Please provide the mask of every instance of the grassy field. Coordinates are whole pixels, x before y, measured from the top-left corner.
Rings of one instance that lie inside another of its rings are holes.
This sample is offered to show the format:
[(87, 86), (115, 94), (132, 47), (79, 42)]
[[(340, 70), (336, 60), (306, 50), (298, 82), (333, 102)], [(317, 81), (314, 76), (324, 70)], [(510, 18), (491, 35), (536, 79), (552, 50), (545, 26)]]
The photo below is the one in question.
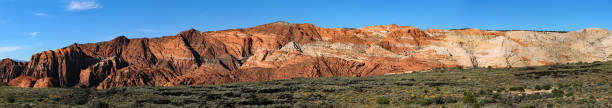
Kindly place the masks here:
[(299, 78), (288, 80), (237, 83), (203, 86), (153, 87), (143, 87), (113, 88), (104, 90), (69, 88), (49, 88), (45, 89), (27, 88), (0, 87), (0, 107), (6, 108), (15, 107), (90, 107), (94, 108), (115, 107), (420, 107), (429, 106), (435, 108), (447, 108), (466, 107), (470, 108), (491, 107), (546, 108), (582, 107), (589, 108), (612, 107), (612, 62), (597, 62), (593, 63), (560, 64), (547, 66), (512, 68), (486, 68), (464, 69), (455, 68), (437, 69), (406, 74), (351, 78), (347, 77), (334, 77), (309, 79)]

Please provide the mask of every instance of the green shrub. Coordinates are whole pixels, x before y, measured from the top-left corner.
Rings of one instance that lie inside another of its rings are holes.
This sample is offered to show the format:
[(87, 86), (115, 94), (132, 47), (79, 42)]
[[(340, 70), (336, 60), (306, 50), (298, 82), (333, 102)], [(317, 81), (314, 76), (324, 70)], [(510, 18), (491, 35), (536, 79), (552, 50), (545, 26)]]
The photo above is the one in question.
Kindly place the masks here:
[(571, 86), (568, 84), (569, 85), (562, 84), (558, 84), (559, 88), (560, 89), (566, 88)]
[(15, 97), (11, 96), (7, 96), (9, 97), (5, 97), (6, 101), (10, 103), (14, 103), (16, 101)]
[(482, 103), (483, 104), (493, 103), (497, 102), (493, 99), (489, 98), (482, 100), (481, 104)]
[(463, 98), (463, 103), (477, 103), (476, 97), (473, 93), (467, 92), (465, 92)]
[(572, 92), (567, 92), (569, 93), (565, 94), (566, 97), (570, 97), (574, 95), (574, 93)]
[(78, 105), (82, 105), (87, 103), (92, 97), (90, 95), (93, 91), (91, 89), (79, 88), (74, 88), (76, 89), (72, 89), (69, 95), (64, 98), (61, 99), (61, 102), (67, 104)]
[(246, 100), (246, 101), (241, 102), (242, 104), (251, 105), (263, 105), (270, 104), (271, 101), (265, 98), (259, 97), (256, 95), (252, 93), (248, 94), (247, 93)]
[(524, 87), (518, 86), (516, 87), (512, 87), (508, 90), (513, 91), (519, 91), (524, 92), (524, 90), (525, 92)]
[(493, 93), (492, 96), (492, 98), (497, 99), (501, 99), (500, 93)]
[(548, 85), (539, 86), (541, 85), (536, 85), (535, 88), (537, 90), (550, 90), (552, 88), (550, 84), (546, 84)]
[(497, 88), (497, 92), (502, 92), (507, 89), (503, 88)]
[(564, 92), (563, 91), (558, 89), (554, 89), (553, 91), (552, 89), (552, 93), (554, 97), (563, 97), (564, 96)]
[(444, 98), (445, 103), (455, 103), (458, 101), (454, 98), (450, 97), (445, 97), (447, 98)]
[(475, 103), (473, 108), (483, 108), (483, 104), (481, 103)]
[(552, 88), (550, 84), (545, 84), (547, 85), (542, 86), (542, 89), (545, 90), (550, 90)]
[(536, 108), (535, 105), (531, 105), (522, 107), (520, 108)]
[(440, 104), (444, 104), (445, 102), (444, 98), (441, 97), (443, 96), (437, 96), (437, 97), (430, 99), (427, 100), (432, 101), (434, 102), (432, 103)]
[(110, 105), (106, 103), (98, 100), (94, 101), (90, 101), (87, 105), (88, 108), (108, 108), (109, 106)]
[(537, 90), (542, 90), (542, 87), (538, 85), (536, 85), (534, 89)]
[(434, 102), (427, 99), (420, 99), (416, 102), (419, 104), (424, 106), (429, 105), (433, 103)]
[(489, 94), (488, 90), (479, 90), (478, 93), (478, 95), (488, 95)]
[(381, 97), (376, 98), (376, 103), (379, 104), (389, 104), (390, 103), (390, 99), (389, 98), (385, 96), (381, 96)]

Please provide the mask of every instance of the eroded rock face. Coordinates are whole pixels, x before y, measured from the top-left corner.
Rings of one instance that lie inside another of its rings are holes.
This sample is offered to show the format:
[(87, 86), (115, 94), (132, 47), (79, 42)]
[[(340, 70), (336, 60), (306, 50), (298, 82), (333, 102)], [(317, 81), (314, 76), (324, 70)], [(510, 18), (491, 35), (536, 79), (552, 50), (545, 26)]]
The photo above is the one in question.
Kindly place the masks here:
[(24, 62), (15, 61), (10, 59), (4, 59), (0, 61), (0, 83), (3, 84), (7, 84), (10, 80), (15, 78), (22, 74), (24, 69), (25, 69), (26, 63)]
[(47, 51), (43, 52), (33, 55), (30, 61), (28, 62), (27, 67), (22, 75), (25, 76), (30, 76), (36, 78), (48, 78), (52, 80), (56, 80), (57, 84), (52, 84), (62, 87), (70, 87), (75, 85), (79, 83), (80, 75), (80, 71), (96, 63), (100, 59), (89, 56), (83, 53), (81, 49), (80, 45), (76, 44), (71, 46), (53, 51)]
[(77, 44), (53, 51), (47, 51), (34, 55), (28, 63), (3, 60), (0, 64), (0, 77), (10, 85), (24, 87), (93, 87), (101, 89), (112, 87), (145, 86), (168, 86), (214, 84), (245, 81), (256, 81), (286, 79), (301, 77), (309, 78), (314, 77), (345, 76), (356, 77), (410, 72), (435, 68), (460, 66), (469, 67), (514, 67), (543, 65), (557, 63), (603, 61), (612, 58), (612, 34), (606, 29), (588, 29), (572, 32), (510, 31), (489, 31), (473, 29), (449, 30), (428, 29), (424, 30), (413, 27), (396, 25), (372, 26), (357, 29), (335, 28), (322, 28), (309, 24), (295, 24), (283, 22), (277, 22), (249, 28), (209, 32), (201, 32), (193, 29), (182, 32), (175, 36), (152, 38), (129, 39), (122, 36), (106, 42), (83, 44)]

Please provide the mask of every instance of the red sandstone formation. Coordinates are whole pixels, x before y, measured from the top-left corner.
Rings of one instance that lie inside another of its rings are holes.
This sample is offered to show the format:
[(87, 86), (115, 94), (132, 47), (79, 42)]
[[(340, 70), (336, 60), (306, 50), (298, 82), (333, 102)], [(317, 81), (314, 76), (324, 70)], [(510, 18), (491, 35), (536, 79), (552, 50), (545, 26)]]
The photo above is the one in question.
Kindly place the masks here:
[[(504, 37), (506, 32), (470, 29), (460, 30), (445, 30), (431, 29), (424, 31), (414, 27), (393, 25), (381, 26), (373, 26), (356, 29), (334, 28), (321, 28), (308, 23), (302, 24), (295, 24), (283, 22), (277, 22), (249, 28), (209, 32), (201, 32), (193, 29), (182, 32), (175, 36), (155, 38), (147, 38), (131, 39), (121, 36), (106, 42), (82, 44), (76, 44), (63, 48), (51, 51), (46, 51), (33, 55), (30, 61), (26, 63), (5, 59), (0, 62), (0, 77), (2, 82), (12, 86), (44, 88), (49, 87), (93, 87), (101, 89), (112, 87), (145, 86), (166, 86), (215, 84), (244, 81), (257, 81), (287, 79), (299, 77), (316, 77), (345, 76), (356, 77), (397, 73), (407, 73), (412, 71), (443, 67), (453, 67), (458, 65), (471, 66), (481, 66), (489, 65), (497, 67), (531, 65), (557, 63), (556, 61), (545, 61), (533, 58), (525, 59), (519, 50), (529, 50), (524, 48), (529, 43), (517, 42), (516, 37)], [(493, 53), (479, 51), (488, 48), (483, 47), (480, 41), (492, 43), (497, 41), (510, 42), (500, 44), (513, 50), (502, 49), (508, 54), (490, 57)], [(482, 37), (465, 38), (475, 34)], [(492, 36), (486, 38), (481, 36)]]
[(4, 59), (0, 61), (0, 84), (4, 84), (8, 83), (10, 79), (13, 79), (21, 75), (22, 74), (24, 69), (25, 69), (26, 64), (27, 63), (14, 61), (10, 59)]

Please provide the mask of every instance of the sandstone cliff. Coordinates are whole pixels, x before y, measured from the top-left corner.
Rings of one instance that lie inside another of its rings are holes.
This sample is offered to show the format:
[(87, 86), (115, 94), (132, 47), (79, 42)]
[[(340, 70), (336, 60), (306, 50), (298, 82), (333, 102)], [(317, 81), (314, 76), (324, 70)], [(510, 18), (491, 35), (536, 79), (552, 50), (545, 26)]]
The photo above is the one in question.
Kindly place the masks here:
[(15, 61), (10, 59), (4, 59), (0, 61), (0, 84), (4, 84), (8, 83), (10, 79), (13, 79), (17, 77), (23, 73), (23, 69), (25, 69), (26, 63), (22, 62)]
[(393, 25), (364, 27), (357, 29), (335, 28), (321, 28), (308, 23), (302, 24), (295, 24), (283, 22), (277, 22), (249, 28), (219, 31), (201, 32), (193, 29), (182, 32), (175, 36), (152, 38), (129, 39), (122, 36), (106, 42), (73, 45), (52, 51), (46, 51), (33, 55), (30, 61), (25, 63), (5, 59), (0, 64), (0, 77), (3, 82), (13, 86), (28, 87), (93, 87), (101, 89), (112, 87), (143, 86), (165, 86), (214, 84), (244, 81), (257, 81), (309, 77), (348, 76), (355, 77), (410, 72), (416, 70), (458, 66), (471, 67), (513, 67), (543, 65), (557, 63), (603, 61), (612, 58), (612, 34), (606, 29), (587, 29), (571, 32), (517, 31), (492, 31), (472, 29), (450, 30), (440, 30), (434, 29), (422, 30), (414, 27)]

